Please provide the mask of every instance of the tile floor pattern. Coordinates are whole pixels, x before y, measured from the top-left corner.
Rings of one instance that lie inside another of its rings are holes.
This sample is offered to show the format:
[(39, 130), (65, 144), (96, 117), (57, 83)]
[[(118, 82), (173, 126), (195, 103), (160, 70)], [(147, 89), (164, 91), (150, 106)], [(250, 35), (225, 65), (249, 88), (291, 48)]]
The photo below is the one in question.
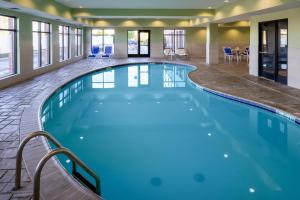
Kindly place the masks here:
[[(89, 60), (82, 60), (78, 62), (42, 75), (27, 81), (0, 91), (0, 200), (13, 199), (30, 199), (32, 194), (32, 183), (23, 164), (22, 183), (23, 188), (17, 191), (13, 191), (14, 184), (15, 164), (15, 159), (16, 151), (20, 141), (20, 125), (22, 118), (22, 114), (26, 107), (30, 109), (32, 100), (45, 90), (58, 87), (62, 84), (84, 72), (109, 66), (131, 62), (147, 62), (164, 61), (160, 59), (142, 59), (137, 59)], [(178, 61), (176, 62), (192, 64), (198, 66), (198, 70), (189, 75), (193, 80), (206, 87), (253, 100), (272, 106), (279, 108), (300, 117), (300, 90), (278, 84), (262, 79), (248, 75), (248, 69), (247, 64), (222, 64), (215, 66), (205, 66), (202, 60), (193, 60), (189, 61)]]

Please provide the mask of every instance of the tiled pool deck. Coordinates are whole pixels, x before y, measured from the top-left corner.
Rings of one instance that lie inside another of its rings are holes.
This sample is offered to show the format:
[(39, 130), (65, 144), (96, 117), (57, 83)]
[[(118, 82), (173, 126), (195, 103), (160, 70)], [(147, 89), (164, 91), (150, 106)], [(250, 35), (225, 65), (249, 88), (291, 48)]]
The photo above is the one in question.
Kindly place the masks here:
[[(72, 79), (80, 75), (96, 69), (120, 64), (138, 62), (161, 62), (165, 60), (158, 59), (126, 59), (100, 60), (83, 60), (65, 67), (45, 74), (9, 88), (0, 91), (0, 200), (13, 199), (30, 199), (32, 194), (32, 175), (37, 162), (46, 151), (45, 145), (41, 139), (33, 140), (25, 150), (24, 155), (28, 172), (23, 164), (22, 183), (22, 189), (15, 191), (12, 190), (14, 186), (15, 162), (16, 151), (20, 141), (26, 134), (39, 129), (38, 117), (37, 113), (43, 100), (57, 88)], [(259, 78), (248, 75), (248, 68), (246, 63), (234, 64), (222, 64), (214, 66), (205, 66), (202, 60), (192, 60), (190, 61), (175, 61), (178, 63), (190, 64), (198, 67), (198, 70), (190, 74), (191, 79), (203, 86), (211, 89), (258, 102), (270, 106), (274, 107), (300, 118), (300, 90), (292, 88)], [(55, 161), (51, 161), (44, 170), (42, 181), (42, 197), (48, 199), (99, 199), (84, 188), (81, 187), (69, 176), (61, 169)]]

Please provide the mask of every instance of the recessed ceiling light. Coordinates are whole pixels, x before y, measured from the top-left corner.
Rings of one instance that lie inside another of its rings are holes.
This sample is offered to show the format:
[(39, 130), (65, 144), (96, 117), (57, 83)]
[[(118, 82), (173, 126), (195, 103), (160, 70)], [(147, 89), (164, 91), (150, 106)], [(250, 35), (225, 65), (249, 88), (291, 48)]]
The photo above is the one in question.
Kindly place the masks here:
[(210, 7), (209, 5), (208, 9), (212, 9), (211, 5)]

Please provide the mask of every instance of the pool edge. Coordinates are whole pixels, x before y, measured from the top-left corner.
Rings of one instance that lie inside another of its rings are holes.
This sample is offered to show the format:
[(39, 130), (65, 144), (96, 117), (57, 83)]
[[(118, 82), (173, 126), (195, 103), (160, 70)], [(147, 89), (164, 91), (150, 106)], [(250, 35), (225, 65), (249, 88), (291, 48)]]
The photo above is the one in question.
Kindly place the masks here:
[[(94, 72), (111, 68), (129, 65), (134, 64), (173, 64), (193, 67), (194, 69), (187, 76), (188, 80), (197, 87), (202, 90), (221, 97), (228, 99), (260, 108), (273, 113), (278, 114), (291, 120), (300, 125), (300, 119), (295, 116), (291, 114), (271, 106), (258, 102), (218, 91), (202, 86), (194, 81), (190, 76), (190, 74), (200, 69), (198, 67), (191, 64), (185, 63), (181, 63), (173, 61), (158, 61), (156, 62), (127, 62), (90, 69), (72, 77), (68, 77), (60, 84), (47, 89), (40, 94), (31, 102), (31, 106), (25, 109), (23, 113), (21, 118), (20, 131), (20, 138), (21, 140), (25, 137), (32, 132), (39, 130), (43, 130), (40, 116), (42, 108), (47, 99), (60, 89), (70, 82), (75, 80), (81, 77)], [(48, 173), (53, 174), (57, 173), (61, 174), (62, 181), (57, 181), (49, 184), (55, 185), (59, 183), (65, 183), (65, 178), (71, 185), (68, 189), (68, 193), (73, 192), (80, 192), (79, 196), (80, 195), (87, 195), (86, 199), (102, 199), (101, 197), (97, 196), (91, 191), (86, 188), (77, 182), (62, 166), (58, 160), (52, 158), (49, 162), (51, 163), (51, 170), (53, 170)], [(35, 145), (25, 149), (24, 154), (24, 160), (26, 169), (28, 172), (31, 179), (33, 180), (33, 173), (36, 165), (40, 157), (50, 150), (50, 148), (46, 140), (38, 138), (40, 139), (34, 141)], [(41, 197), (47, 196), (49, 200), (47, 192), (43, 192), (43, 188), (41, 192)], [(35, 148), (37, 144), (41, 151), (37, 152)], [(72, 199), (72, 197), (65, 196), (64, 199)], [(66, 192), (62, 191), (62, 195)], [(39, 154), (33, 156), (32, 154)]]

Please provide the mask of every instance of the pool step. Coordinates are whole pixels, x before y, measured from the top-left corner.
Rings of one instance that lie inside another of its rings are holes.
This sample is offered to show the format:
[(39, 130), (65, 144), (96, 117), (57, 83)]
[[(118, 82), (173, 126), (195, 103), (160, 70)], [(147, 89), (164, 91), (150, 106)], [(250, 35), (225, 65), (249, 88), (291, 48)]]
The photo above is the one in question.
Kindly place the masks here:
[[(69, 150), (65, 148), (54, 138), (48, 133), (43, 131), (38, 131), (30, 134), (22, 140), (18, 148), (16, 158), (15, 189), (16, 190), (20, 189), (21, 185), (21, 180), (22, 158), (23, 150), (25, 146), (31, 139), (36, 137), (41, 136), (46, 138), (54, 144), (57, 148), (52, 150), (43, 157), (40, 161), (37, 166), (34, 174), (33, 189), (33, 200), (40, 200), (40, 179), (43, 167), (50, 159), (58, 154), (63, 154), (69, 157), (72, 162), (72, 173), (74, 178), (100, 196), (101, 196), (101, 192), (100, 179), (95, 172), (94, 172), (86, 165), (74, 154)], [(93, 185), (76, 170), (77, 165), (95, 179), (95, 186)]]
[(96, 187), (92, 184), (83, 176), (78, 172), (77, 171), (73, 171), (72, 174), (74, 178), (87, 187), (95, 193), (97, 193), (97, 191)]

